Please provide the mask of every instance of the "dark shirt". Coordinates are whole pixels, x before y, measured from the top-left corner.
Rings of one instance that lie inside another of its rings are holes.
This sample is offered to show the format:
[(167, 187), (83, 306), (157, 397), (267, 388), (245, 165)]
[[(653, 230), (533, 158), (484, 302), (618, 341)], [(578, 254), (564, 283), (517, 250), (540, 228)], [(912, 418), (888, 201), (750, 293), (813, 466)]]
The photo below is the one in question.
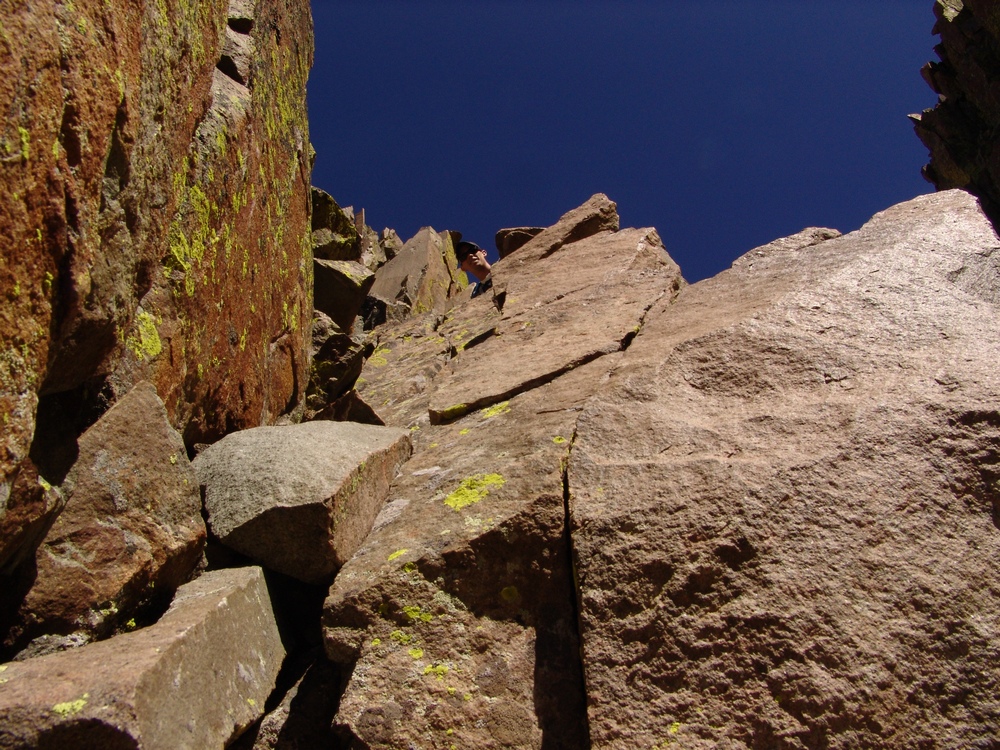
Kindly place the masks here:
[(477, 281), (470, 298), (474, 298), (486, 291), (490, 290), (492, 287), (492, 278), (491, 275), (486, 277), (483, 281)]

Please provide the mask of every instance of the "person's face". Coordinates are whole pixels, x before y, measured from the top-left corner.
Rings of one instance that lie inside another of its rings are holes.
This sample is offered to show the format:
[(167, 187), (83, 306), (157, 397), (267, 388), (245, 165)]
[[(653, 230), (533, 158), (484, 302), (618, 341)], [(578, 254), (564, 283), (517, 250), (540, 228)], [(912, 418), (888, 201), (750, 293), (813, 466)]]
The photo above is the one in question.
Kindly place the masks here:
[(469, 254), (463, 259), (460, 267), (462, 270), (475, 276), (477, 279), (482, 280), (490, 271), (490, 265), (486, 259), (485, 251), (480, 250)]

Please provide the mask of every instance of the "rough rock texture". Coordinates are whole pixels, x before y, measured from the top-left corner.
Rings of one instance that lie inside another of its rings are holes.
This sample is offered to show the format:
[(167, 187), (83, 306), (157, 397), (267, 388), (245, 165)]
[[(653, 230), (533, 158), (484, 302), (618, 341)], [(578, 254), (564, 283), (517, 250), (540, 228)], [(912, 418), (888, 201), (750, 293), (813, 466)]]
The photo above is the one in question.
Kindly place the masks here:
[[(603, 381), (653, 300), (673, 294), (680, 282), (678, 271), (650, 230), (600, 231), (618, 222), (607, 199), (566, 215), (548, 234), (549, 241), (494, 265), (494, 274), (508, 289), (502, 314), (488, 295), (461, 303), (442, 318), (422, 315), (378, 331), (378, 346), (366, 363), (358, 389), (388, 423), (412, 428), (415, 448), (365, 544), (337, 575), (325, 607), (324, 634), (328, 656), (355, 668), (339, 708), (337, 724), (346, 741), (374, 747), (586, 747), (587, 731), (565, 513), (564, 465), (578, 410)], [(462, 376), (475, 379), (462, 394), (465, 408), (432, 426), (429, 407), (441, 382), (457, 392)], [(540, 369), (525, 361), (542, 355), (535, 336), (548, 336), (536, 322), (562, 330), (565, 353)], [(582, 346), (576, 340), (576, 320), (562, 304), (561, 295), (569, 295), (595, 330), (596, 346)], [(648, 293), (644, 304), (634, 304), (629, 287)], [(603, 312), (603, 320), (585, 311), (588, 304)], [(593, 215), (602, 213), (604, 223), (594, 227)], [(495, 343), (512, 342), (502, 353)], [(524, 256), (524, 265), (508, 265)]]
[(1000, 586), (998, 518), (1000, 511), (1000, 362), (998, 239), (971, 196), (952, 191), (909, 201), (879, 214), (857, 232), (816, 244), (822, 233), (811, 232), (752, 251), (726, 272), (657, 304), (609, 383), (586, 405), (578, 423), (567, 475), (593, 747), (987, 747), (1000, 735)]
[[(448, 299), (464, 289), (467, 281), (464, 272), (458, 271), (451, 236), (448, 232), (439, 233), (426, 226), (406, 243), (396, 255), (376, 272), (376, 279), (369, 295), (381, 302), (383, 306), (402, 302), (414, 315), (432, 311), (444, 311)], [(381, 321), (387, 317), (382, 313)]]
[(65, 504), (65, 498), (60, 488), (51, 485), (39, 475), (37, 470), (30, 458), (22, 461), (12, 478), (11, 492), (0, 520), (0, 576), (12, 572), (28, 557), (32, 555)]
[(495, 244), (501, 259), (506, 257), (521, 247), (534, 237), (543, 231), (543, 227), (519, 227), (515, 228), (500, 229), (495, 236)]
[(346, 334), (330, 317), (318, 310), (314, 310), (312, 333), (312, 361), (305, 416), (308, 421), (355, 385), (364, 363), (364, 333), (356, 330), (353, 335)]
[(342, 678), (338, 667), (327, 660), (322, 653), (313, 653), (314, 658), (302, 675), (284, 696), (276, 708), (266, 714), (259, 723), (249, 729), (231, 746), (232, 750), (303, 750), (339, 747), (331, 726), (337, 707)]
[[(604, 196), (598, 196), (565, 216), (552, 228), (545, 230), (504, 263), (498, 263), (493, 271), (494, 293), (504, 310), (488, 336), (477, 332), (476, 344), (463, 355), (449, 362), (445, 372), (436, 377), (428, 411), (432, 422), (444, 422), (537, 385), (594, 359), (624, 347), (641, 325), (645, 312), (666, 290), (663, 284), (664, 273), (674, 279), (668, 291), (675, 291), (681, 282), (678, 268), (668, 258), (655, 229), (630, 229), (617, 232), (605, 227), (618, 227), (615, 206)], [(587, 242), (571, 241), (575, 238), (587, 238)], [(572, 254), (560, 252), (572, 246)]]
[(930, 163), (924, 167), (923, 175), (939, 189), (965, 188), (980, 197), (987, 212), (996, 221), (1000, 216), (1000, 148), (995, 135), (1000, 123), (1000, 91), (997, 86), (1000, 75), (1000, 20), (994, 0), (938, 0), (933, 4), (937, 21), (933, 32), (940, 35), (941, 42), (935, 49), (941, 62), (930, 62), (921, 70), (925, 80), (939, 96), (939, 104), (919, 115), (911, 115), (917, 134), (930, 151)]
[(262, 571), (256, 567), (210, 572), (180, 589), (168, 613), (154, 626), (74, 650), (0, 667), (0, 748), (145, 748), (149, 750), (198, 750), (222, 746), (260, 716), (284, 656)]
[[(6, 297), (0, 309), (0, 413), (4, 425), (0, 472), (0, 502), (6, 503), (12, 477), (33, 441), (44, 448), (49, 436), (34, 429), (39, 399), (68, 395), (77, 410), (102, 410), (143, 378), (155, 382), (174, 424), (190, 443), (220, 436), (228, 429), (264, 423), (293, 408), (303, 397), (311, 268), (308, 229), (309, 152), (304, 85), (311, 60), (311, 23), (308, 3), (235, 3), (232, 23), (224, 0), (135, 4), (86, 0), (71, 2), (10, 3), (3, 9), (0, 48), (11, 73), (0, 84), (0, 103), (9, 115), (0, 131), (0, 170), (5, 188), (0, 205), (0, 234), (6, 248), (0, 261), (0, 285)], [(61, 480), (35, 461), (43, 476), (55, 483)]]
[(353, 330), (355, 320), (375, 280), (375, 275), (362, 264), (351, 261), (336, 261), (317, 259), (314, 263), (314, 308), (329, 316), (343, 332), (349, 335)]
[(63, 486), (67, 504), (48, 532), (35, 557), (34, 584), (22, 603), (10, 598), (20, 592), (9, 589), (2, 596), (5, 646), (19, 646), (36, 635), (81, 632), (90, 636), (104, 636), (126, 621), (141, 615), (143, 608), (157, 601), (167, 601), (178, 586), (188, 579), (199, 561), (206, 534), (197, 482), (179, 435), (170, 425), (163, 405), (151, 383), (141, 383), (109, 410), (79, 441), (79, 456)]
[(274, 570), (309, 583), (325, 583), (360, 546), (387, 494), (398, 467), (411, 455), (408, 432), (399, 429), (342, 422), (319, 421), (284, 427), (261, 427), (232, 434), (201, 452), (193, 462), (203, 493), (210, 529), (224, 544)]

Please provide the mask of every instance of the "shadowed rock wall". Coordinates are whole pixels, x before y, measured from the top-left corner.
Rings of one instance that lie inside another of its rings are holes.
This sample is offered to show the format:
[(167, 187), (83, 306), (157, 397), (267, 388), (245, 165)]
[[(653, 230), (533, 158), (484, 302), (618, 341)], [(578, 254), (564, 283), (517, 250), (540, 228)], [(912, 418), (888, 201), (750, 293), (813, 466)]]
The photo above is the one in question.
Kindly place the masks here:
[(942, 39), (935, 49), (941, 61), (927, 63), (921, 71), (926, 81), (939, 96), (939, 104), (919, 115), (911, 115), (917, 134), (930, 151), (930, 163), (923, 168), (923, 175), (939, 189), (964, 188), (978, 196), (995, 223), (1000, 213), (1000, 144), (997, 138), (1000, 118), (1000, 13), (994, 0), (935, 0), (934, 10), (937, 21), (933, 30)]

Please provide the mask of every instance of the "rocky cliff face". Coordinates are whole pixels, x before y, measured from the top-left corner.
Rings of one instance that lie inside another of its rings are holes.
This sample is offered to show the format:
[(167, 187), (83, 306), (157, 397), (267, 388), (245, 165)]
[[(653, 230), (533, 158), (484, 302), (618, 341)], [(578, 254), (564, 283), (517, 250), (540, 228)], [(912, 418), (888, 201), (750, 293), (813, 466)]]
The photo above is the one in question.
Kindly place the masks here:
[[(452, 233), (425, 228), (405, 243), (309, 186), (303, 89), (311, 48), (308, 5), (265, 1), (129, 5), (81, 1), (8, 5), (0, 14), (0, 48), (17, 72), (0, 82), (11, 115), (0, 143), (0, 168), (11, 188), (0, 207), (3, 233), (0, 392), (5, 453), (0, 458), (0, 656), (0, 747), (293, 748), (989, 747), (1000, 737), (1000, 536), (1000, 332), (1000, 238), (972, 195), (954, 189), (889, 208), (850, 235), (815, 227), (752, 250), (715, 278), (687, 286), (654, 228), (620, 228), (615, 203), (599, 194), (549, 227), (500, 231), (492, 292), (471, 299), (455, 266)], [(960, 30), (978, 56), (993, 18), (985, 3), (938, 2), (942, 38)]]
[(494, 266), (496, 297), (378, 331), (378, 348), (366, 365), (357, 389), (390, 424), (410, 427), (416, 446), (368, 540), (333, 582), (324, 617), (327, 654), (354, 668), (336, 720), (353, 747), (463, 746), (574, 747), (746, 746), (751, 747), (916, 746), (922, 743), (973, 744), (1000, 731), (994, 682), (1000, 581), (995, 574), (1000, 382), (996, 376), (997, 236), (974, 200), (963, 192), (947, 192), (891, 208), (851, 235), (816, 228), (753, 250), (715, 279), (685, 288), (653, 230), (625, 230), (591, 219), (614, 209), (599, 196)]
[[(84, 2), (15, 3), (4, 8), (1, 40), (9, 72), (0, 86), (7, 116), (0, 144), (5, 192), (0, 221), (7, 248), (0, 263), (4, 301), (0, 330), (3, 341), (0, 388), (5, 448), (0, 470), (4, 499), (34, 440), (40, 461), (53, 452), (50, 443), (69, 440), (140, 379), (154, 381), (174, 424), (190, 443), (217, 439), (230, 430), (271, 421), (296, 406), (304, 388), (311, 280), (309, 233), (309, 146), (304, 94), (312, 47), (310, 12), (307, 3), (228, 2), (123, 4)], [(41, 467), (50, 480), (66, 466)], [(68, 422), (70, 435), (57, 434)]]
[(1000, 20), (993, 0), (935, 0), (934, 9), (937, 20), (933, 30), (942, 39), (935, 49), (939, 62), (929, 62), (922, 71), (925, 80), (939, 96), (937, 107), (912, 116), (917, 134), (930, 151), (930, 162), (923, 170), (924, 176), (939, 189), (964, 188), (979, 196), (989, 215), (996, 221), (1000, 215), (1000, 158), (995, 135), (1000, 122), (1000, 94), (996, 86), (1000, 69)]
[[(162, 429), (178, 431), (184, 441), (168, 452), (176, 465), (197, 442), (212, 442), (232, 430), (270, 423), (300, 407), (307, 379), (312, 293), (309, 172), (311, 163), (304, 89), (313, 53), (309, 4), (253, 1), (114, 3), (85, 0), (76, 2), (11, 3), (0, 10), (0, 52), (5, 62), (0, 94), (7, 115), (0, 138), (0, 171), (5, 189), (0, 206), (0, 229), (6, 245), (0, 263), (0, 340), (0, 416), (3, 438), (0, 473), (0, 574), (4, 574), (2, 620), (6, 625), (35, 576), (34, 552), (68, 495), (77, 506), (83, 501), (63, 481), (87, 451), (77, 441), (98, 418), (142, 381), (150, 382), (165, 414)], [(205, 535), (201, 519), (191, 526), (196, 554), (171, 574), (165, 593), (191, 573)], [(105, 592), (84, 606), (107, 612), (124, 603), (118, 592)], [(144, 428), (132, 422), (133, 438), (139, 440)], [(148, 551), (152, 559), (164, 559), (159, 550)]]

